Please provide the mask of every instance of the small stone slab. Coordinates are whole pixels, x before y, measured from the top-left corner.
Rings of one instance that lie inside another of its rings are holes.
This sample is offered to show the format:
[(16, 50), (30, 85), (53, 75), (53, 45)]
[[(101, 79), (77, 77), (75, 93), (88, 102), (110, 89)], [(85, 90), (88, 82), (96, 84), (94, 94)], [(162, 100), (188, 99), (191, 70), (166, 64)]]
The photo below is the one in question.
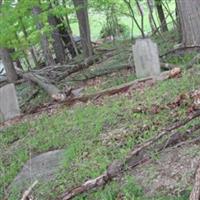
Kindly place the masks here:
[(160, 66), (159, 55), (157, 45), (156, 43), (152, 42), (152, 40), (148, 38), (144, 38), (146, 39), (137, 39), (135, 44), (133, 47), (133, 53), (135, 66), (136, 74), (137, 78), (141, 78), (151, 76), (158, 76), (160, 73)]
[(54, 179), (56, 175), (56, 173), (62, 165), (61, 161), (63, 160), (65, 150), (53, 150), (55, 151), (50, 151), (39, 155), (29, 160), (23, 167), (21, 171), (10, 185), (9, 189), (14, 189), (16, 188), (20, 190), (21, 189), (28, 188), (36, 179), (40, 182), (46, 182), (50, 181)]
[(8, 84), (0, 88), (0, 120), (5, 120), (5, 121), (13, 118), (20, 115), (20, 110), (17, 97), (15, 88), (14, 84)]

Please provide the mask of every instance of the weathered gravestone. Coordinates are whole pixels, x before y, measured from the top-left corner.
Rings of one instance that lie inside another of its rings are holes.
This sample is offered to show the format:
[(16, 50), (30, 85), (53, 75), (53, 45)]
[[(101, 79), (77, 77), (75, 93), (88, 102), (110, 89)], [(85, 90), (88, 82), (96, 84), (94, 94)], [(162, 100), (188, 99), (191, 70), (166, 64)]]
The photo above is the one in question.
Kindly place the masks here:
[(133, 52), (135, 67), (136, 72), (136, 76), (139, 78), (151, 76), (156, 76), (160, 74), (160, 68), (159, 55), (157, 45), (156, 43), (152, 42), (152, 40), (148, 38), (144, 38), (146, 39), (137, 39), (135, 44), (133, 47)]
[(20, 110), (17, 97), (15, 88), (14, 84), (8, 84), (0, 88), (0, 120), (8, 120), (20, 115)]
[(18, 174), (9, 187), (9, 190), (13, 191), (12, 190), (17, 188), (19, 191), (29, 187), (35, 180), (37, 180), (41, 183), (42, 181), (43, 183), (51, 181), (56, 178), (57, 174), (57, 172), (63, 167), (62, 162), (64, 159), (65, 154), (65, 150), (53, 150), (55, 151), (50, 151), (39, 155), (29, 160), (23, 167), (20, 173)]

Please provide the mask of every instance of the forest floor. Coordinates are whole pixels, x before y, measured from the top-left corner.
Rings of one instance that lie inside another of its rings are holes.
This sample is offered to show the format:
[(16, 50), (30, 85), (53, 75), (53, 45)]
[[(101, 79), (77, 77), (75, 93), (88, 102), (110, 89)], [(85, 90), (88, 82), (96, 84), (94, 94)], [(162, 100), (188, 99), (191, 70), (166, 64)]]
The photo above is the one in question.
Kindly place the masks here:
[[(31, 85), (24, 83), (18, 86), (19, 100), (22, 109), (26, 114), (21, 118), (6, 123), (1, 126), (0, 143), (0, 167), (0, 199), (6, 196), (11, 200), (21, 199), (22, 191), (14, 189), (8, 192), (8, 187), (25, 163), (32, 157), (51, 150), (64, 149), (65, 155), (55, 181), (47, 182), (41, 182), (34, 188), (33, 196), (39, 200), (55, 199), (64, 191), (79, 185), (90, 178), (94, 178), (102, 174), (113, 160), (122, 160), (137, 144), (141, 144), (156, 135), (164, 128), (169, 126), (175, 122), (182, 120), (192, 111), (192, 100), (186, 95), (200, 88), (200, 66), (198, 65), (189, 70), (184, 70), (184, 64), (194, 56), (186, 54), (166, 57), (165, 61), (179, 65), (182, 70), (181, 74), (177, 77), (155, 83), (142, 84), (136, 89), (131, 88), (127, 91), (119, 94), (97, 98), (86, 102), (77, 102), (72, 106), (58, 104), (50, 101), (43, 91), (39, 91), (36, 97), (26, 104), (26, 99), (33, 90)], [(165, 149), (160, 153), (150, 150), (151, 159), (140, 166), (126, 172), (115, 179), (104, 187), (79, 195), (74, 199), (123, 200), (142, 200), (146, 199), (165, 200), (182, 200), (187, 199), (193, 185), (195, 169), (200, 159), (199, 143), (191, 144), (189, 142), (178, 147)], [(116, 67), (127, 62), (131, 52), (131, 41), (123, 41), (114, 45), (107, 44), (103, 46), (115, 47), (114, 55), (100, 63), (92, 66), (85, 70), (67, 77), (60, 86), (67, 84), (74, 88), (80, 89), (83, 94), (88, 94), (128, 82), (136, 79), (133, 69), (126, 69), (107, 75), (87, 80), (82, 80), (92, 74), (96, 74), (105, 69)], [(158, 43), (161, 54), (173, 47), (176, 41), (176, 35), (172, 34), (164, 36), (168, 42), (166, 47), (161, 38), (154, 38)], [(199, 124), (199, 119), (195, 119), (183, 128), (178, 129), (182, 132), (193, 125)]]

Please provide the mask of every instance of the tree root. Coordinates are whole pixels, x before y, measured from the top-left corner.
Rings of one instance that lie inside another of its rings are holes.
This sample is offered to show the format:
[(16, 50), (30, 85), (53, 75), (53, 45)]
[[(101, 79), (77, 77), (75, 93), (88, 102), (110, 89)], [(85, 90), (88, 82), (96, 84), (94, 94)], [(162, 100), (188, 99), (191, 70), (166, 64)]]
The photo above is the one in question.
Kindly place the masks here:
[(200, 165), (199, 165), (196, 172), (194, 185), (193, 188), (193, 189), (190, 195), (189, 200), (199, 200), (200, 198)]
[[(124, 161), (114, 161), (103, 174), (94, 179), (89, 180), (77, 187), (65, 192), (56, 199), (59, 200), (68, 200), (73, 198), (79, 195), (92, 189), (106, 185), (109, 182), (123, 172), (128, 168), (132, 168), (138, 164), (135, 163), (139, 163), (149, 158), (144, 155), (144, 151), (161, 139), (165, 136), (170, 135), (168, 136), (173, 136), (174, 134), (174, 130), (179, 128), (185, 125), (194, 119), (200, 117), (200, 110), (186, 117), (183, 121), (180, 121), (176, 123), (169, 127), (167, 127), (162, 131), (156, 135), (156, 136), (142, 144), (137, 146), (125, 157)], [(200, 192), (200, 185), (199, 180), (200, 174), (200, 170), (199, 168), (198, 182), (197, 186), (195, 187), (196, 189), (197, 187)], [(190, 199), (193, 200), (198, 200), (196, 199)]]

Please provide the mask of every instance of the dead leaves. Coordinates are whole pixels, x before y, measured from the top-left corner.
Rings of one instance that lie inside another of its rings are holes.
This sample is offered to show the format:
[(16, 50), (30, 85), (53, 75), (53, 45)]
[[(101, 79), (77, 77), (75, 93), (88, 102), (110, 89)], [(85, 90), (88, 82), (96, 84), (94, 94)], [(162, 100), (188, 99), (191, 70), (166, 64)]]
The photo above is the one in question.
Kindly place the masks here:
[(185, 105), (186, 106), (190, 104), (190, 95), (187, 93), (184, 93), (180, 94), (180, 95), (176, 97), (175, 101), (168, 103), (167, 106), (168, 107), (171, 109), (174, 109), (181, 106), (181, 105)]
[(200, 89), (198, 90), (196, 90), (191, 93), (191, 96), (193, 100), (194, 105), (198, 108), (200, 108)]

